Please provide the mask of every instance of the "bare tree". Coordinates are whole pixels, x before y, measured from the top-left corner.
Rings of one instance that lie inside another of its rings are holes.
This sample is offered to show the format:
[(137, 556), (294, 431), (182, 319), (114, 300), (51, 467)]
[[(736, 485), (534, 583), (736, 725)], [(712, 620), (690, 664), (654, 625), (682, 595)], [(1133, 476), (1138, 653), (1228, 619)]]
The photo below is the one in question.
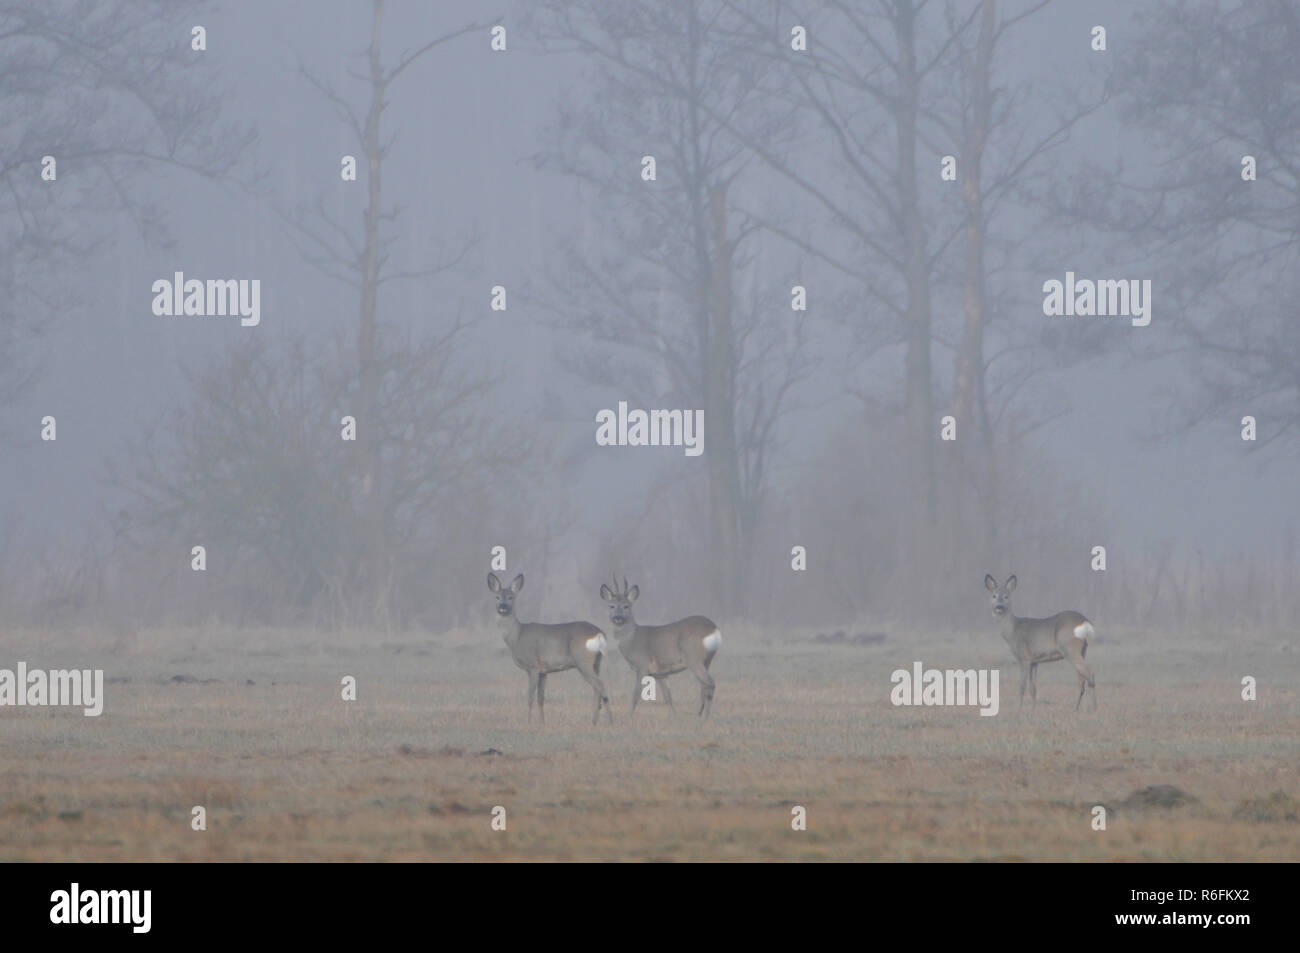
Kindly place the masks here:
[[(808, 241), (787, 235), (800, 247), (855, 283), (864, 308), (851, 319), (863, 355), (894, 346), (902, 347), (905, 454), (913, 521), (917, 528), (936, 519), (937, 487), (934, 454), (934, 398), (932, 288), (935, 266), (954, 230), (944, 225), (943, 209), (920, 184), (922, 152), (929, 150), (937, 158), (937, 129), (931, 120), (929, 88), (949, 52), (952, 38), (924, 28), (922, 16), (926, 0), (883, 0), (868, 5), (831, 0), (803, 3), (784, 0), (730, 0), (728, 6), (744, 24), (733, 34), (736, 45), (761, 51), (772, 62), (782, 64), (761, 92), (764, 97), (784, 101), (811, 118), (804, 135), (821, 146), (814, 155), (807, 150), (779, 151), (728, 122), (728, 127), (774, 170), (806, 196), (830, 224), (829, 239)], [(791, 32), (797, 27), (806, 30), (807, 49), (795, 49)], [(880, 399), (867, 388), (853, 388), (872, 404)]]
[[(546, 3), (543, 27), (552, 51), (581, 54), (591, 71), (592, 101), (567, 103), (554, 126), (552, 143), (538, 161), (577, 180), (593, 199), (604, 229), (566, 246), (560, 303), (551, 305), (564, 327), (597, 343), (577, 357), (582, 373), (591, 380), (664, 395), (665, 385), (684, 400), (703, 408), (706, 427), (708, 556), (712, 585), (724, 613), (740, 610), (771, 457), (795, 390), (811, 369), (804, 350), (805, 324), (789, 310), (789, 295), (752, 267), (761, 235), (751, 216), (738, 212), (751, 153), (726, 126), (733, 121), (755, 137), (776, 143), (789, 127), (755, 95), (765, 63), (726, 42), (728, 11), (723, 0), (591, 0)], [(653, 155), (658, 175), (649, 183), (640, 177), (642, 155)]]
[[(990, 541), (997, 540), (1001, 518), (997, 491), (1003, 477), (997, 466), (996, 445), (1012, 446), (1060, 414), (1047, 395), (1033, 393), (1031, 385), (1040, 372), (1061, 362), (1045, 359), (1041, 336), (1013, 318), (1028, 303), (1024, 294), (1026, 266), (1035, 263), (1035, 250), (1060, 246), (1046, 239), (1055, 222), (1033, 211), (1040, 203), (1040, 190), (1054, 188), (1057, 170), (1051, 164), (1078, 124), (1109, 100), (1104, 91), (1094, 93), (1077, 79), (1073, 89), (1051, 89), (999, 79), (999, 68), (1015, 50), (1016, 31), (1050, 6), (1050, 0), (1000, 5), (994, 0), (981, 0), (977, 19), (972, 20), (967, 4), (947, 2), (943, 17), (950, 55), (941, 68), (951, 94), (933, 103), (931, 117), (956, 161), (962, 213), (958, 268), (952, 277), (942, 266), (935, 278), (940, 286), (952, 284), (960, 289), (962, 320), (954, 345), (951, 412), (967, 436), (955, 448), (962, 465), (954, 475), (977, 490), (981, 530)], [(988, 333), (994, 314), (1000, 316), (1001, 333), (989, 354)], [(951, 496), (960, 503), (961, 486), (955, 486)], [(1036, 116), (1026, 107), (1032, 102), (1038, 107)]]
[[(413, 66), (438, 48), (471, 32), (486, 31), (489, 22), (471, 24), (437, 36), (401, 54), (394, 63), (385, 63), (381, 42), (385, 16), (385, 0), (372, 0), (370, 39), (364, 54), (365, 73), (349, 73), (364, 88), (364, 106), (358, 108), (326, 78), (304, 67), (300, 72), (327, 99), (355, 138), (359, 161), (358, 173), (366, 182), (366, 201), (359, 234), (330, 214), (322, 197), (313, 208), (286, 215), (306, 259), (328, 275), (356, 289), (359, 296), (354, 358), (358, 377), (355, 412), (358, 423), (357, 479), (362, 498), (360, 534), (370, 572), (365, 584), (373, 594), (375, 610), (385, 616), (395, 568), (389, 491), (399, 488), (409, 474), (388, 471), (388, 437), (396, 422), (381, 419), (385, 382), (383, 361), (388, 352), (382, 339), (385, 327), (381, 319), (381, 291), (397, 282), (430, 281), (462, 262), (472, 243), (437, 264), (407, 271), (391, 267), (390, 254), (397, 237), (393, 233), (401, 209), (384, 207), (384, 169), (395, 135), (385, 131), (383, 118), (394, 88)], [(449, 405), (457, 405), (479, 385), (462, 382), (462, 388), (446, 395)], [(448, 348), (463, 324), (458, 315), (441, 341)], [(401, 425), (417, 423), (403, 418)]]
[[(236, 621), (303, 620), (342, 625), (379, 621), (390, 627), (402, 626), (435, 596), (456, 590), (437, 581), (466, 560), (448, 541), (461, 537), (492, 505), (486, 494), (529, 494), (519, 463), (533, 452), (525, 436), (496, 429), (475, 410), (492, 384), (481, 377), (468, 378), (456, 368), (455, 327), (440, 336), (416, 339), (390, 331), (375, 362), (381, 378), (372, 420), (383, 455), (383, 487), (366, 487), (364, 469), (339, 464), (352, 450), (341, 438), (342, 420), (357, 403), (360, 387), (348, 333), (341, 331), (328, 338), (295, 336), (273, 343), (258, 335), (231, 347), (213, 367), (191, 376), (194, 397), (142, 438), (132, 441), (110, 468), (110, 479), (132, 497), (118, 527), (128, 540), (156, 549), (164, 542), (173, 551), (181, 539), (203, 544), (224, 569), (215, 575), (223, 602), (215, 614), (237, 613)], [(389, 565), (378, 594), (365, 524), (376, 496)]]
[[(1140, 170), (1097, 169), (1061, 203), (1073, 220), (1099, 228), (1105, 241), (1123, 244), (1162, 275), (1159, 287), (1163, 330), (1138, 352), (1146, 358), (1182, 357), (1190, 361), (1195, 385), (1182, 389), (1172, 410), (1180, 425), (1191, 426), (1218, 415), (1253, 416), (1259, 421), (1259, 449), (1283, 438), (1293, 445), (1300, 432), (1300, 328), (1295, 318), (1295, 300), (1300, 291), (1300, 68), (1300, 9), (1293, 0), (1252, 3), (1214, 1), (1188, 4), (1160, 3), (1137, 14), (1134, 54), (1122, 61), (1115, 81), (1126, 121), (1145, 129), (1149, 143), (1159, 150), (1159, 159)], [(1247, 155), (1253, 159), (1254, 180), (1248, 180)]]
[[(476, 533), (493, 506), (492, 494), (525, 500), (541, 489), (525, 477), (524, 459), (547, 471), (534, 440), (511, 423), (487, 419), (478, 409), (498, 380), (463, 361), (468, 320), (453, 306), (434, 316), (435, 328), (412, 333), (406, 322), (384, 316), (396, 283), (434, 281), (464, 261), (472, 243), (433, 265), (407, 269), (395, 263), (400, 206), (385, 206), (384, 175), (394, 136), (383, 121), (396, 83), (429, 52), (484, 25), (472, 25), (438, 36), (386, 63), (381, 48), (386, 8), (383, 0), (373, 0), (364, 73), (349, 72), (365, 90), (361, 107), (304, 66), (306, 82), (328, 99), (356, 140), (359, 176), (366, 185), (358, 228), (338, 218), (321, 196), (312, 207), (280, 212), (306, 261), (357, 293), (358, 320), (332, 337), (238, 344), (213, 368), (193, 376), (194, 399), (147, 439), (132, 443), (133, 466), (118, 462), (114, 478), (137, 497), (122, 523), (134, 538), (207, 538), (227, 566), (241, 565), (224, 575), (229, 605), (247, 608), (258, 618), (303, 617), (339, 624), (403, 625), (435, 604), (452, 605), (459, 568), (471, 566), (463, 548), (448, 544)], [(354, 421), (355, 439), (341, 440), (345, 417)]]
[[(221, 122), (221, 91), (201, 55), (190, 50), (190, 29), (201, 5), (160, 0), (114, 0), (93, 4), (63, 0), (0, 0), (0, 113), (6, 118), (0, 133), (0, 281), (0, 402), (12, 397), (32, 371), (33, 356), (21, 346), (40, 332), (76, 289), (61, 269), (94, 252), (105, 216), (126, 212), (147, 240), (165, 241), (167, 221), (140, 186), (145, 175), (164, 166), (211, 178), (245, 174), (241, 164), (257, 135), (250, 126)], [(51, 302), (48, 288), (59, 287), (59, 303)]]

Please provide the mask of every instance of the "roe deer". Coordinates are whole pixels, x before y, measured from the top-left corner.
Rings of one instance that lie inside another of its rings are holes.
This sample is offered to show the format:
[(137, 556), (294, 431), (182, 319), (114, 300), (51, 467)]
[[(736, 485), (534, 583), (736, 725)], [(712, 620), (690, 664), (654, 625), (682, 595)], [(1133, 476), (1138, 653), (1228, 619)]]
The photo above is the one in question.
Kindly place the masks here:
[(1096, 633), (1089, 619), (1075, 611), (1065, 611), (1048, 618), (1018, 618), (1010, 610), (1010, 596), (1016, 587), (1017, 579), (1013, 574), (1002, 587), (990, 574), (985, 579), (994, 617), (1004, 620), (1003, 634), (1020, 666), (1020, 701), (1022, 705), (1027, 680), (1030, 687), (1032, 703), (1036, 706), (1036, 673), (1039, 663), (1068, 659), (1075, 669), (1079, 679), (1079, 695), (1075, 705), (1077, 711), (1087, 688), (1092, 687), (1092, 710), (1096, 709), (1095, 678), (1084, 660), (1089, 639)]
[(508, 588), (493, 573), (488, 574), (488, 588), (497, 598), (497, 616), (503, 627), (504, 639), (515, 661), (529, 675), (528, 697), (530, 722), (534, 697), (536, 697), (540, 720), (544, 725), (544, 703), (545, 681), (548, 674), (575, 668), (595, 691), (596, 703), (593, 724), (597, 724), (601, 706), (605, 707), (608, 721), (612, 723), (608, 696), (599, 674), (602, 657), (608, 647), (604, 634), (592, 624), (580, 621), (556, 624), (526, 623), (518, 621), (514, 611), (514, 599), (524, 586), (524, 576), (519, 574)]
[(670, 675), (689, 670), (701, 685), (699, 715), (706, 718), (710, 711), (716, 683), (707, 670), (721, 644), (721, 632), (712, 621), (701, 616), (692, 616), (670, 624), (654, 626), (637, 625), (633, 617), (632, 605), (639, 595), (639, 586), (629, 588), (625, 578), (621, 592), (615, 577), (615, 589), (601, 585), (601, 598), (610, 604), (612, 631), (618, 641), (620, 651), (633, 670), (635, 678), (631, 709), (634, 713), (641, 691), (644, 678), (653, 677), (662, 689), (670, 709), (674, 710), (666, 679)]

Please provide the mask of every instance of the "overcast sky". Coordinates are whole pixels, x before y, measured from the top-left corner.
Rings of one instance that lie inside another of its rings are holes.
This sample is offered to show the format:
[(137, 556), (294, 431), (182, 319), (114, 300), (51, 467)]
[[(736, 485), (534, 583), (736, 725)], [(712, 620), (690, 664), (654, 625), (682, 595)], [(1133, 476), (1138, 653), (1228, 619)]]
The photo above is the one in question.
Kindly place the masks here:
[[(180, 368), (201, 368), (221, 346), (237, 336), (336, 326), (356, 320), (356, 292), (323, 276), (303, 261), (278, 213), (320, 197), (343, 218), (354, 215), (365, 186), (340, 182), (339, 157), (357, 150), (329, 104), (298, 73), (299, 62), (327, 77), (361, 107), (365, 90), (346, 76), (369, 37), (368, 5), (278, 0), (264, 3), (225, 3), (206, 19), (208, 52), (229, 84), (228, 116), (257, 123), (256, 159), (267, 171), (264, 196), (171, 173), (157, 181), (157, 202), (164, 209), (177, 245), (166, 252), (148, 248), (126, 220), (117, 224), (114, 242), (68, 277), (68, 305), (38, 347), (43, 363), (32, 390), (8, 414), (13, 430), (34, 438), (42, 415), (58, 416), (59, 440), (11, 448), (0, 461), (4, 521), (18, 525), (21, 546), (102, 532), (101, 515), (119, 505), (98, 481), (103, 458), (187, 394)], [(387, 201), (401, 206), (404, 238), (395, 254), (413, 267), (453, 252), (467, 236), (478, 240), (466, 263), (431, 287), (411, 286), (386, 299), (385, 318), (419, 324), (438, 321), (457, 306), (485, 314), (465, 358), (509, 368), (511, 381), (496, 394), (500, 413), (534, 421), (557, 439), (594, 451), (594, 411), (618, 395), (591, 392), (560, 368), (553, 351), (564, 344), (525, 300), (524, 290), (538, 284), (557, 236), (573, 234), (593, 210), (577, 205), (574, 184), (532, 167), (540, 132), (563, 97), (583, 97), (581, 66), (570, 57), (543, 56), (516, 16), (520, 3), (391, 2), (384, 53), (389, 60), (428, 37), (504, 10), (511, 33), (508, 54), (491, 54), (486, 31), (461, 38), (419, 63), (394, 92), (386, 120), (397, 137), (385, 182)], [(1240, 409), (1188, 436), (1152, 440), (1168, 415), (1164, 394), (1188, 371), (1177, 363), (1137, 363), (1122, 350), (1041, 380), (1035, 385), (1065, 398), (1072, 411), (1031, 438), (1039, 452), (1081, 478), (1108, 516), (1111, 549), (1169, 540), (1225, 557), (1244, 549), (1271, 550), (1294, 531), (1296, 460), (1283, 454), (1266, 470), (1239, 438)], [(1014, 67), (1037, 82), (1067, 81), (1088, 55), (1082, 38), (1093, 22), (1108, 24), (1112, 47), (1123, 42), (1126, 2), (1059, 3), (1022, 32)], [(256, 277), (262, 280), (262, 322), (257, 329), (241, 329), (237, 319), (155, 317), (150, 310), (152, 282), (180, 270), (190, 277)], [(634, 461), (595, 453), (573, 495), (591, 527), (629, 503), (624, 488), (644, 478)], [(1142, 162), (1142, 131), (1123, 128), (1112, 109), (1081, 128), (1070, 148), (1103, 156), (1121, 149), (1131, 165)], [(825, 406), (802, 419), (790, 452), (805, 453), (854, 412), (851, 401)], [(1127, 276), (1129, 269), (1094, 249), (1079, 265), (1107, 268), (1101, 276)], [(513, 296), (507, 314), (487, 314), (488, 288), (506, 284)], [(544, 420), (541, 397), (557, 392), (571, 420)], [(1151, 328), (1130, 333), (1157, 335), (1180, 316), (1163, 311), (1157, 294)], [(777, 481), (798, 480), (798, 467), (778, 470)], [(1030, 287), (1025, 297), (1035, 309), (1042, 293)], [(936, 362), (947, 374), (951, 358), (937, 351)]]

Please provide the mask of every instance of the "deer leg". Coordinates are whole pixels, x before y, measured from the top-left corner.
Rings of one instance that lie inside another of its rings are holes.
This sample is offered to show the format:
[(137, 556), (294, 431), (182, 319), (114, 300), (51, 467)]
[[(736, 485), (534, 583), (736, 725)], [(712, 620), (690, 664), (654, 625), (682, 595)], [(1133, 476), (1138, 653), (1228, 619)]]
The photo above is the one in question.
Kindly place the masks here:
[(598, 723), (599, 715), (602, 705), (605, 707), (608, 720), (612, 725), (612, 715), (609, 710), (609, 699), (603, 682), (599, 677), (594, 668), (590, 671), (581, 666), (577, 666), (580, 674), (593, 688), (596, 698), (596, 708), (593, 717), (593, 725)]
[(698, 713), (700, 717), (707, 717), (710, 710), (715, 687), (715, 683), (705, 666), (701, 662), (689, 663), (689, 669), (701, 684), (701, 695), (700, 708)]
[(530, 671), (528, 674), (529, 682), (528, 693), (529, 721), (531, 724), (532, 711), (537, 689), (539, 678), (538, 674)]
[(544, 724), (544, 697), (546, 673), (539, 673), (537, 681), (537, 699), (540, 724)]
[(633, 688), (631, 705), (629, 713), (629, 717), (634, 713), (639, 699), (642, 688), (642, 672), (638, 671), (634, 671), (634, 688)]
[(1080, 679), (1080, 694), (1076, 704), (1076, 711), (1078, 710), (1082, 700), (1084, 692), (1087, 687), (1093, 687), (1092, 707), (1094, 711), (1096, 707), (1095, 690), (1095, 680), (1093, 674), (1080, 653), (1077, 657), (1073, 655), (1069, 657)]
[(658, 677), (657, 682), (666, 702), (674, 713), (676, 711), (670, 694), (666, 677)]
[(1023, 700), (1029, 673), (1029, 666), (1022, 662), (1020, 667), (1021, 673), (1019, 687), (1019, 705), (1023, 708)]
[(1030, 667), (1030, 675), (1029, 682), (1031, 697), (1031, 706), (1036, 708), (1036, 678), (1038, 663), (1032, 663)]

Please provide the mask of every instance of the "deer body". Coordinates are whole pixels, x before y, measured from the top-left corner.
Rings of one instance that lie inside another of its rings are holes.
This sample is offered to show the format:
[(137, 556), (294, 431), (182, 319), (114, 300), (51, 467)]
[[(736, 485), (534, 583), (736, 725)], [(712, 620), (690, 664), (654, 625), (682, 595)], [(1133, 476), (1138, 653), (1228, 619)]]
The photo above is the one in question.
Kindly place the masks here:
[(494, 573), (489, 573), (488, 588), (497, 598), (497, 615), (505, 642), (516, 664), (528, 674), (529, 682), (528, 696), (530, 721), (535, 697), (540, 719), (544, 724), (545, 681), (548, 674), (575, 668), (592, 687), (596, 696), (596, 707), (593, 717), (593, 724), (597, 723), (602, 704), (610, 722), (609, 698), (599, 674), (601, 661), (608, 645), (602, 631), (590, 623), (579, 621), (554, 624), (520, 622), (514, 613), (514, 598), (523, 587), (524, 577), (520, 574), (509, 587), (504, 587)]
[(707, 670), (721, 644), (721, 634), (716, 624), (702, 616), (693, 616), (665, 625), (645, 626), (636, 624), (632, 611), (632, 604), (639, 594), (639, 587), (627, 587), (626, 580), (621, 591), (602, 585), (601, 597), (610, 603), (612, 632), (618, 642), (620, 651), (632, 669), (635, 677), (631, 707), (633, 713), (639, 700), (644, 679), (651, 676), (662, 689), (668, 705), (673, 708), (666, 677), (689, 670), (701, 686), (699, 716), (708, 717), (716, 684)]
[(1066, 659), (1074, 667), (1079, 679), (1079, 695), (1075, 705), (1077, 711), (1087, 688), (1092, 688), (1092, 709), (1096, 708), (1095, 679), (1085, 660), (1089, 638), (1095, 635), (1094, 627), (1082, 613), (1070, 610), (1045, 618), (1023, 618), (1013, 615), (1010, 606), (1010, 595), (1016, 586), (1017, 578), (1013, 575), (1000, 587), (992, 576), (986, 576), (985, 585), (989, 593), (994, 616), (1003, 622), (1003, 636), (1020, 666), (1020, 700), (1022, 705), (1026, 684), (1030, 687), (1032, 705), (1036, 705), (1036, 671), (1040, 663)]

